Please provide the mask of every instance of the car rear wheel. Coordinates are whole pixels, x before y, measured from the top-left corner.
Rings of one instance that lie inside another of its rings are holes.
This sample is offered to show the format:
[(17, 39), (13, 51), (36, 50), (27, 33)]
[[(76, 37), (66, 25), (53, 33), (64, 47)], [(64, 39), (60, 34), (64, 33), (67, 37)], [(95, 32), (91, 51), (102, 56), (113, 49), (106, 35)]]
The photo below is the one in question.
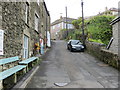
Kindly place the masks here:
[(70, 49), (71, 53), (73, 51), (71, 47)]
[(67, 47), (67, 50), (69, 50), (69, 47)]

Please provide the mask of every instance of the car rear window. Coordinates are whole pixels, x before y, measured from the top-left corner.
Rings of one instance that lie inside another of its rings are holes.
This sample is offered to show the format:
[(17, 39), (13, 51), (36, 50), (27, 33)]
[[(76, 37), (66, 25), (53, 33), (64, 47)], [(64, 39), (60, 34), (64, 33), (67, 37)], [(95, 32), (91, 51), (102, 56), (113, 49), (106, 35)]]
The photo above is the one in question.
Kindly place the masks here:
[(74, 40), (70, 42), (72, 43), (71, 44), (75, 45), (79, 44), (83, 44), (78, 40)]

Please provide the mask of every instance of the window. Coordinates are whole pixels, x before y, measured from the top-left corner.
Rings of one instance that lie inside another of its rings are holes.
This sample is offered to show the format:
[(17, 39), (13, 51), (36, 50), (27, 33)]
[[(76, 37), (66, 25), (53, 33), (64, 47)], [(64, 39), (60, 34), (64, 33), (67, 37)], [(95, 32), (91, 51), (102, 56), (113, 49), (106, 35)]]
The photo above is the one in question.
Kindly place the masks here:
[(64, 29), (66, 29), (66, 23), (64, 23)]
[(68, 24), (68, 29), (70, 29), (71, 24)]
[(25, 8), (25, 23), (28, 23), (28, 19), (29, 11), (29, 5), (26, 1)]
[(53, 26), (53, 29), (55, 29), (55, 26)]
[(28, 58), (28, 42), (29, 38), (25, 35), (24, 36), (24, 48), (23, 46), (24, 49), (23, 58)]
[(58, 26), (59, 28), (61, 25), (61, 23), (59, 23)]
[(35, 14), (35, 30), (38, 31), (39, 22), (39, 18), (37, 14)]
[(69, 29), (73, 29), (73, 25), (71, 24), (69, 24)]
[(72, 29), (72, 24), (68, 24), (67, 23), (68, 29)]
[(37, 0), (38, 6), (40, 2), (40, 1), (41, 0)]

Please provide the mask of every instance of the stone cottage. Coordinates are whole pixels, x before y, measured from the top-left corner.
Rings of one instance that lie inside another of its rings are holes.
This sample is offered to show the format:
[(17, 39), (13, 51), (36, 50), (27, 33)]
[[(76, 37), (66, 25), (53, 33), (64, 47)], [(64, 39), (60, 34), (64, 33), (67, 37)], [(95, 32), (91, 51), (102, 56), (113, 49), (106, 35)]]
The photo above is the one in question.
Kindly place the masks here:
[(27, 0), (23, 2), (23, 0), (18, 2), (18, 0), (14, 0), (14, 2), (9, 2), (12, 0), (7, 0), (7, 2), (0, 2), (0, 29), (1, 35), (0, 37), (4, 37), (2, 38), (0, 38), (1, 39), (0, 42), (1, 45), (0, 46), (3, 46), (0, 51), (3, 52), (0, 54), (0, 58), (4, 58), (8, 57), (19, 56), (23, 59), (40, 54), (40, 38), (43, 39), (45, 45), (47, 46), (46, 42), (47, 38), (47, 31), (51, 32), (50, 31), (50, 16), (45, 3), (44, 0), (39, 0), (32, 2), (34, 1)]

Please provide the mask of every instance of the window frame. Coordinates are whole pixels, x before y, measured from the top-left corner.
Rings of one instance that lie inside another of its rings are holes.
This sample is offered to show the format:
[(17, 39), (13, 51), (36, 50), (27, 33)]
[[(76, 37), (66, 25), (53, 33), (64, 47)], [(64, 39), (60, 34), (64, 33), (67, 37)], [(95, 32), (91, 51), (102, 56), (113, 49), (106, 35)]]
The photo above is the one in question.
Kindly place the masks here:
[(24, 38), (23, 51), (23, 58), (27, 59), (29, 56), (29, 37), (28, 36), (24, 34)]
[(37, 4), (40, 5), (40, 0), (37, 0)]
[(25, 23), (28, 24), (29, 22), (29, 3), (27, 1), (25, 4)]
[(34, 26), (35, 24), (35, 29), (38, 33), (39, 27), (39, 16), (36, 12), (35, 15), (35, 19)]

